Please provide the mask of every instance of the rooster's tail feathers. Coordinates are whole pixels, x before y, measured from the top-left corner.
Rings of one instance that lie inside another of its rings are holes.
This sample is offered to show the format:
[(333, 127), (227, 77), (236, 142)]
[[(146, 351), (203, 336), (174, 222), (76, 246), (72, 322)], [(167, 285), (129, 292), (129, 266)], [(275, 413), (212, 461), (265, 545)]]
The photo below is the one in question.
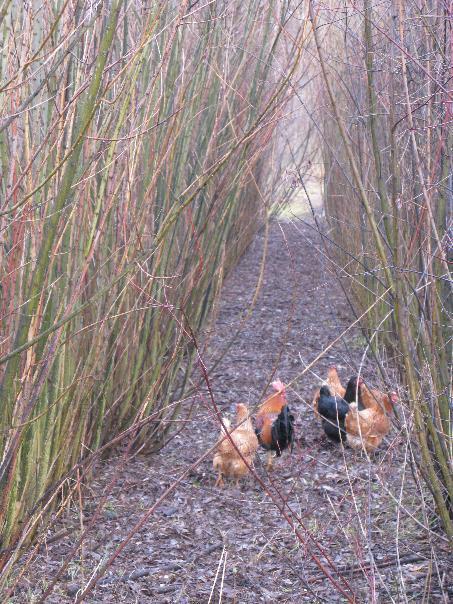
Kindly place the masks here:
[(286, 405), (282, 410), (276, 419), (272, 427), (272, 447), (276, 452), (279, 457), (283, 450), (289, 447), (293, 448), (294, 440), (294, 417), (290, 412), (288, 405)]

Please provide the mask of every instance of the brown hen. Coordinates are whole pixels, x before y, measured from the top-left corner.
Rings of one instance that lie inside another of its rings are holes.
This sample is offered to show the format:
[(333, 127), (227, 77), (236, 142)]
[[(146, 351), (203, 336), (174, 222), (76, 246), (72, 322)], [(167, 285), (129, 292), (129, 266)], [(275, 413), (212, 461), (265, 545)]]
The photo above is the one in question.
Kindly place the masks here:
[(370, 390), (363, 382), (360, 386), (359, 406), (355, 403), (350, 404), (350, 410), (346, 416), (345, 421), (345, 426), (348, 445), (355, 449), (364, 449), (369, 453), (374, 451), (379, 447), (384, 437), (388, 434), (391, 425), (388, 415), (393, 409), (393, 405), (397, 402), (398, 398), (395, 392), (392, 392), (390, 396), (377, 390)]
[[(213, 459), (213, 468), (218, 471), (218, 477), (215, 486), (224, 486), (223, 476), (235, 478), (237, 487), (240, 478), (246, 475), (249, 471), (248, 466), (253, 466), (253, 462), (258, 448), (258, 440), (251, 422), (247, 406), (243, 404), (236, 404), (236, 427), (230, 434), (233, 445), (222, 427), (221, 429), (218, 447)], [(229, 433), (232, 427), (228, 419), (223, 418), (223, 422)], [(244, 459), (241, 459), (240, 451)]]

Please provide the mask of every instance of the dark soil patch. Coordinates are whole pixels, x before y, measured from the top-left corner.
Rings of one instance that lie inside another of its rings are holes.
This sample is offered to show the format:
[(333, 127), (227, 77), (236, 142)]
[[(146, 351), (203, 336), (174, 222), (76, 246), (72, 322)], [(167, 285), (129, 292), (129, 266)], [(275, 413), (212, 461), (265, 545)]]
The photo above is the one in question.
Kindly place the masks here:
[[(352, 323), (351, 314), (338, 285), (325, 267), (316, 232), (300, 223), (271, 224), (263, 284), (254, 309), (238, 337), (210, 377), (216, 402), (228, 415), (233, 402), (257, 403), (275, 368), (277, 377), (292, 385), (288, 394), (291, 407), (297, 418), (297, 442), (293, 454), (285, 453), (275, 464), (275, 471), (269, 476), (264, 469), (265, 453), (261, 451), (255, 467), (271, 492), (288, 502), (298, 537), (266, 493), (253, 479), (243, 481), (239, 488), (216, 489), (211, 456), (186, 477), (125, 548), (86, 601), (93, 602), (207, 603), (215, 581), (212, 602), (218, 602), (222, 582), (222, 602), (242, 604), (264, 602), (309, 603), (346, 601), (315, 564), (315, 556), (344, 590), (354, 592), (357, 602), (444, 602), (441, 586), (446, 590), (448, 562), (444, 540), (423, 528), (431, 517), (430, 500), (422, 498), (407, 463), (406, 437), (395, 428), (380, 451), (369, 461), (358, 453), (328, 443), (310, 407), (313, 390), (320, 380), (309, 372), (298, 378), (304, 368)], [(102, 564), (167, 487), (218, 439), (218, 427), (212, 418), (208, 392), (196, 394), (196, 412), (184, 430), (156, 455), (135, 457), (122, 472), (93, 531), (47, 601), (62, 603), (74, 601), (77, 590), (85, 585), (98, 565)], [(258, 278), (264, 240), (261, 232), (225, 285), (206, 360), (207, 367), (223, 351), (252, 299)], [(35, 602), (79, 536), (81, 514), (74, 500), (64, 518), (56, 523), (50, 536), (67, 527), (77, 527), (41, 551), (11, 602)], [(363, 342), (359, 329), (355, 327), (312, 368), (323, 377), (329, 364), (335, 361), (345, 381), (363, 363), (364, 375), (379, 386), (372, 361), (363, 355)], [(82, 519), (86, 525), (117, 469), (117, 458), (104, 462), (86, 492)]]

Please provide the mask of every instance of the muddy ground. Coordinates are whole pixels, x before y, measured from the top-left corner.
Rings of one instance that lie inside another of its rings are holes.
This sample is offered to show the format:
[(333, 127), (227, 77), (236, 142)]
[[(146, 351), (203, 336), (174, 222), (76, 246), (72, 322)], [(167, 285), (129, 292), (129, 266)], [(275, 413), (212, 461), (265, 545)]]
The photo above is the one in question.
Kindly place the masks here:
[[(431, 499), (422, 497), (408, 465), (407, 437), (404, 430), (394, 428), (377, 454), (370, 461), (360, 453), (328, 443), (310, 407), (312, 391), (333, 361), (337, 364), (344, 381), (362, 365), (363, 375), (379, 387), (375, 363), (364, 354), (365, 342), (358, 327), (354, 327), (304, 375), (304, 368), (353, 322), (352, 314), (322, 254), (318, 233), (296, 216), (292, 221), (272, 222), (269, 233), (263, 283), (251, 316), (219, 365), (209, 374), (215, 401), (228, 416), (232, 402), (257, 403), (273, 374), (289, 384), (289, 404), (298, 421), (296, 449), (277, 460), (271, 476), (265, 471), (265, 452), (260, 452), (255, 467), (268, 492), (252, 478), (222, 489), (216, 488), (211, 455), (185, 477), (133, 537), (85, 601), (95, 603), (200, 603), (215, 602), (253, 604), (260, 602), (307, 603), (363, 602), (447, 602), (448, 570), (447, 546), (439, 531), (425, 529), (432, 518)], [(121, 473), (92, 532), (46, 601), (56, 603), (73, 602), (93, 574), (169, 486), (216, 441), (219, 429), (212, 418), (210, 398), (206, 390), (195, 395), (195, 413), (182, 431), (157, 454), (136, 456)], [(66, 535), (43, 547), (10, 602), (36, 602), (79, 537), (81, 523), (86, 526), (118, 468), (120, 453), (98, 467), (94, 481), (85, 489), (82, 514), (75, 500), (48, 535)], [(235, 270), (227, 277), (205, 360), (207, 367), (222, 353), (252, 300), (259, 274), (265, 238), (264, 231), (259, 234)], [(275, 501), (289, 517), (285, 520)]]

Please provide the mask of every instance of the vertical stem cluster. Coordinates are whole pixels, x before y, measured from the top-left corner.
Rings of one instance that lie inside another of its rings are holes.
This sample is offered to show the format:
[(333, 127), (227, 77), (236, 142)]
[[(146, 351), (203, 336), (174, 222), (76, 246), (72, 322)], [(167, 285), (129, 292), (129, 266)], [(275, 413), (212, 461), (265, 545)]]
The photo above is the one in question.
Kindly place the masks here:
[[(357, 258), (357, 264), (344, 269), (351, 274), (351, 298), (359, 310), (365, 308), (372, 274), (375, 292), (383, 287), (378, 278), (382, 273), (391, 292), (387, 304), (368, 316), (366, 329), (392, 351), (400, 368), (407, 395), (405, 399), (412, 413), (414, 432), (418, 446), (417, 465), (431, 492), (440, 518), (447, 534), (453, 536), (452, 504), (453, 490), (450, 410), (447, 406), (451, 376), (448, 358), (448, 326), (451, 320), (448, 303), (451, 281), (446, 255), (447, 225), (445, 210), (445, 120), (448, 104), (445, 83), (451, 59), (444, 49), (451, 32), (447, 25), (447, 15), (435, 2), (421, 12), (414, 6), (401, 2), (371, 7), (369, 0), (363, 0), (362, 5), (348, 9), (348, 25), (363, 30), (363, 39), (333, 33), (330, 27), (336, 9), (326, 9), (315, 14), (314, 3), (310, 3), (310, 12), (317, 51), (322, 73), (322, 84), (333, 112), (333, 126), (325, 126), (324, 167), (330, 177), (325, 200), (329, 216), (337, 218), (331, 224), (335, 239), (350, 256)], [(326, 58), (332, 52), (338, 57), (363, 56), (363, 64), (353, 65), (345, 60), (344, 67), (332, 66)], [(391, 321), (383, 322), (389, 307), (394, 307)], [(353, 269), (367, 266), (367, 272), (361, 275)], [(360, 205), (365, 209), (366, 221), (361, 220)], [(321, 39), (321, 32), (328, 30), (330, 35)], [(380, 336), (379, 329), (382, 324), (387, 327)], [(352, 132), (360, 144), (352, 143)], [(416, 31), (426, 34), (420, 39)]]
[(0, 377), (2, 408), (0, 422), (0, 565), (9, 564), (20, 551), (15, 547), (33, 535), (40, 524), (42, 505), (57, 501), (52, 488), (91, 450), (98, 449), (132, 426), (140, 426), (135, 435), (139, 446), (157, 447), (178, 412), (191, 375), (194, 349), (186, 322), (195, 333), (205, 325), (223, 279), (266, 218), (282, 179), (279, 170), (264, 169), (280, 144), (276, 131), (298, 76), (304, 41), (304, 29), (291, 38), (282, 36), (282, 25), (291, 10), (271, 1), (264, 9), (260, 1), (219, 3), (161, 2), (41, 3), (3, 2), (0, 23), (3, 44), (0, 50), (0, 190)]

